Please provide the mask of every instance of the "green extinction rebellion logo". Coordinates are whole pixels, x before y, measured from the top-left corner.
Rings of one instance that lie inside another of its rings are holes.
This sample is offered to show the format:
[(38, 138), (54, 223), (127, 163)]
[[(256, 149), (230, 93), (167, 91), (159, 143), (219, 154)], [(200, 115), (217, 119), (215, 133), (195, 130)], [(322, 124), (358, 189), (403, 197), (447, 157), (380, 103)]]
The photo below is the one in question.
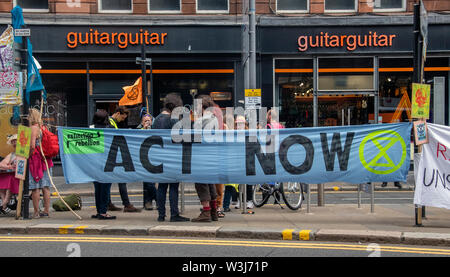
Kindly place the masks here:
[(103, 131), (99, 130), (84, 130), (64, 129), (63, 132), (64, 154), (85, 154), (100, 153), (104, 153), (104, 136)]
[[(371, 133), (364, 138), (361, 143), (359, 149), (359, 155), (362, 165), (369, 171), (376, 174), (389, 174), (396, 171), (402, 166), (406, 159), (407, 150), (406, 145), (402, 137), (397, 132), (390, 130), (379, 130)], [(366, 150), (371, 149), (370, 152)], [(377, 148), (373, 148), (374, 145)]]

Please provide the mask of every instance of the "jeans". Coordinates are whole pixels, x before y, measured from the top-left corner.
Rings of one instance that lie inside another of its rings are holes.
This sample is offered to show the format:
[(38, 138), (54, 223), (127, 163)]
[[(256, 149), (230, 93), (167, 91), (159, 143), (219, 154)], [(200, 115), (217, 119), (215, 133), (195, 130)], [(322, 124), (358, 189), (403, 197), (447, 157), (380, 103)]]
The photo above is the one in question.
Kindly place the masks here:
[(170, 211), (171, 217), (177, 216), (179, 215), (178, 202), (178, 193), (179, 183), (159, 183), (157, 191), (157, 204), (158, 212), (160, 217), (165, 217), (166, 215), (166, 209), (165, 207), (167, 190), (170, 185), (169, 193)]
[(94, 182), (95, 194), (95, 200), (97, 212), (99, 214), (106, 214), (108, 206), (110, 199), (110, 195), (111, 183), (104, 183)]
[(143, 199), (144, 205), (147, 203), (152, 203), (153, 200), (157, 201), (157, 194), (156, 190), (155, 183), (143, 182)]
[(229, 208), (230, 204), (230, 200), (237, 201), (238, 195), (238, 194), (234, 187), (232, 186), (225, 186), (225, 191), (223, 201), (223, 208), (225, 209)]
[[(125, 207), (130, 205), (130, 203), (128, 195), (126, 183), (118, 183), (120, 196), (121, 196), (122, 203)], [(112, 203), (110, 197), (109, 198), (109, 203)]]

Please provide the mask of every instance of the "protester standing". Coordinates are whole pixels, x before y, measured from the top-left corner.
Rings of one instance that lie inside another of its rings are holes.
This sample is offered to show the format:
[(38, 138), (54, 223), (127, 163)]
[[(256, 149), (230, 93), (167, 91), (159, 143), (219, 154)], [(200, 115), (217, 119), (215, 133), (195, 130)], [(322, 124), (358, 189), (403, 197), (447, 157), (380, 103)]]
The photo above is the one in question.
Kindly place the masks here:
[[(2, 206), (0, 206), (0, 213), (4, 214), (8, 214), (12, 210), (7, 206), (11, 198), (11, 196), (18, 193), (19, 184), (19, 180), (15, 178), (16, 158), (15, 151), (13, 151), (4, 158), (0, 163), (0, 170), (3, 170), (7, 172), (0, 173), (0, 195), (2, 202)], [(17, 139), (17, 134), (7, 136), (7, 144), (11, 145), (15, 150)]]
[[(157, 202), (157, 194), (156, 190), (155, 183), (149, 182), (143, 182), (143, 205), (145, 210), (153, 210), (154, 208), (154, 203), (153, 201)], [(138, 125), (137, 129), (139, 129), (146, 130), (151, 129), (152, 125), (153, 118), (151, 114), (147, 113), (146, 113), (142, 115), (140, 125)]]
[[(109, 118), (109, 126), (107, 127), (112, 128), (119, 129), (119, 125), (120, 123), (125, 121), (128, 116), (128, 111), (125, 107), (121, 106), (119, 106), (115, 111), (115, 113), (110, 117)], [(121, 196), (122, 203), (124, 206), (123, 212), (140, 212), (140, 210), (136, 208), (130, 203), (128, 195), (126, 183), (118, 183), (120, 196)], [(121, 209), (115, 206), (110, 199), (109, 203), (108, 210), (113, 211), (120, 211)]]
[[(179, 183), (158, 183), (157, 195), (158, 221), (161, 222), (165, 221), (166, 214), (166, 210), (165, 206), (166, 202), (166, 196), (168, 188), (170, 187), (169, 192), (170, 212), (171, 216), (170, 221), (173, 222), (178, 222), (189, 221), (189, 218), (184, 217), (179, 215), (178, 203)], [(178, 120), (171, 118), (172, 111), (177, 107), (181, 107), (183, 103), (179, 95), (175, 93), (169, 93), (164, 99), (162, 112), (155, 118), (151, 129), (171, 129)]]
[[(193, 222), (205, 222), (218, 221), (217, 204), (216, 200), (217, 196), (216, 188), (215, 184), (195, 183), (195, 188), (199, 198), (202, 206), (202, 210), (199, 216), (191, 220)], [(218, 121), (213, 112), (214, 103), (209, 95), (200, 95), (196, 97), (199, 105), (202, 106), (195, 109), (202, 112), (201, 117), (197, 119), (194, 123), (194, 129), (207, 129), (209, 130), (218, 129)]]
[[(50, 187), (51, 185), (50, 176), (52, 172), (53, 163), (51, 158), (46, 158), (49, 170), (47, 170), (46, 164), (42, 157), (39, 147), (40, 147), (42, 134), (41, 129), (43, 125), (40, 112), (34, 108), (30, 109), (28, 117), (29, 125), (31, 128), (31, 134), (30, 153), (32, 153), (28, 159), (29, 173), (31, 178), (29, 178), (29, 188), (32, 192), (32, 199), (34, 210), (33, 218), (47, 217), (49, 216), (50, 200)], [(44, 210), (42, 213), (39, 208), (40, 198), (40, 192), (42, 189), (44, 204)]]
[[(92, 218), (96, 218), (100, 220), (109, 220), (116, 219), (116, 216), (112, 216), (107, 214), (108, 206), (110, 199), (110, 195), (111, 183), (107, 183), (93, 182), (95, 191), (95, 199), (97, 214), (92, 216)], [(100, 110), (95, 113), (93, 118), (94, 128), (107, 128), (109, 124), (108, 121), (108, 113), (104, 110)]]

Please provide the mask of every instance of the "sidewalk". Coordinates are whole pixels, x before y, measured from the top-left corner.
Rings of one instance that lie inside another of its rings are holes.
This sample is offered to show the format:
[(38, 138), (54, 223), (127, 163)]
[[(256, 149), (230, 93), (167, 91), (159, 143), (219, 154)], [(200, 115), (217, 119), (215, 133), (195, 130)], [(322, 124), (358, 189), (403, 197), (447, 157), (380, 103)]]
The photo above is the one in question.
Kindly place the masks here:
[[(117, 220), (100, 220), (90, 218), (96, 212), (94, 207), (84, 206), (81, 211), (76, 211), (83, 219), (79, 220), (70, 212), (56, 212), (51, 209), (50, 218), (17, 220), (12, 216), (0, 216), (0, 234), (29, 234), (52, 235), (58, 234), (99, 235), (172, 236), (246, 239), (332, 241), (390, 243), (416, 245), (450, 246), (450, 210), (426, 207), (427, 219), (422, 220), (424, 227), (415, 227), (414, 204), (375, 204), (375, 213), (370, 213), (370, 205), (364, 204), (359, 208), (356, 204), (327, 204), (323, 207), (311, 205), (311, 213), (306, 213), (306, 201), (298, 212), (268, 204), (260, 208), (253, 208), (254, 214), (242, 214), (241, 210), (235, 209), (217, 222), (205, 223), (177, 222), (171, 223), (168, 216), (165, 222), (157, 222), (157, 210), (138, 213), (110, 212), (117, 216)], [(54, 181), (62, 195), (73, 193), (93, 195), (93, 184), (65, 185), (63, 177), (55, 177)], [(356, 185), (334, 183), (325, 185), (326, 191), (335, 189), (356, 191)], [(200, 205), (186, 205), (183, 215), (190, 218), (198, 217)], [(128, 184), (129, 193), (142, 193), (142, 183)], [(414, 186), (409, 175), (407, 184), (403, 184), (403, 190), (413, 190)], [(375, 191), (388, 189), (397, 190), (390, 182), (386, 188), (381, 188), (379, 183), (375, 183)], [(185, 193), (193, 191), (192, 184), (186, 184)], [(117, 186), (113, 185), (112, 193), (117, 193)], [(312, 192), (318, 186), (312, 185)]]

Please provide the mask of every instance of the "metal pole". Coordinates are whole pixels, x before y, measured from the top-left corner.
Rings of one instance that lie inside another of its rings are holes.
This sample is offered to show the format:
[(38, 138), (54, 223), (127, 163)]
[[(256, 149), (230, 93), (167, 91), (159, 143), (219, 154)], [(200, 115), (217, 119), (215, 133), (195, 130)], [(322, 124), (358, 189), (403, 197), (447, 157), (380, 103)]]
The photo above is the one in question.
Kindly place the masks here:
[(249, 34), (250, 38), (249, 42), (250, 42), (249, 50), (250, 54), (249, 61), (249, 67), (250, 83), (249, 81), (250, 88), (254, 89), (258, 88), (256, 86), (256, 25), (255, 4), (255, 0), (250, 0), (249, 5)]
[[(313, 111), (314, 115), (313, 126), (318, 128), (319, 124), (318, 111), (318, 58), (314, 56), (313, 65)], [(324, 184), (317, 184), (318, 190), (317, 188), (318, 196), (318, 206), (324, 206)]]
[(243, 190), (242, 197), (243, 195), (242, 199), (243, 197), (241, 204), (242, 202), (243, 207), (242, 209), (242, 213), (245, 214), (247, 213), (247, 184), (244, 184), (243, 186)]
[(374, 58), (374, 91), (375, 89), (374, 96), (374, 123), (376, 124), (380, 123), (379, 120), (379, 63), (378, 56), (377, 56), (375, 57)]
[(146, 100), (147, 98), (147, 90), (146, 65), (146, 52), (144, 43), (142, 43), (141, 46), (141, 67), (142, 85), (142, 92), (143, 100)]
[(311, 199), (311, 191), (310, 184), (307, 184), (307, 213), (310, 213)]
[[(422, 80), (420, 80), (421, 76), (420, 68), (421, 64), (421, 60), (420, 37), (420, 4), (414, 4), (414, 34), (413, 51), (413, 55), (414, 59), (413, 60), (414, 64), (413, 81), (416, 83), (421, 83)], [(419, 205), (415, 205), (415, 227), (423, 227), (422, 222), (422, 207)]]
[[(25, 168), (26, 176), (23, 185), (23, 193), (22, 208), (21, 206), (22, 211), (23, 219), (30, 219), (29, 210), (30, 195), (29, 194), (29, 166), (28, 161)], [(25, 119), (23, 124), (27, 126), (29, 125), (27, 114), (28, 115), (29, 104), (26, 99), (26, 86), (23, 90), (23, 114)], [(28, 62), (28, 44), (27, 44), (29, 37), (23, 39), (23, 47), (24, 51), (22, 56), (24, 61), (23, 65), (26, 70), (26, 75), (28, 74), (27, 70)], [(28, 77), (24, 76), (24, 79)]]
[(180, 208), (181, 214), (183, 214), (185, 210), (185, 186), (184, 182), (181, 182), (180, 184), (181, 188), (180, 193), (181, 194), (180, 199)]
[(350, 114), (350, 108), (348, 108), (348, 116), (347, 121), (348, 119), (348, 125), (350, 126), (351, 125)]
[(357, 200), (358, 202), (358, 208), (361, 208), (361, 185), (363, 184), (358, 184)]
[(372, 183), (370, 183), (371, 195), (371, 213), (374, 213), (375, 212), (374, 205), (374, 184)]

